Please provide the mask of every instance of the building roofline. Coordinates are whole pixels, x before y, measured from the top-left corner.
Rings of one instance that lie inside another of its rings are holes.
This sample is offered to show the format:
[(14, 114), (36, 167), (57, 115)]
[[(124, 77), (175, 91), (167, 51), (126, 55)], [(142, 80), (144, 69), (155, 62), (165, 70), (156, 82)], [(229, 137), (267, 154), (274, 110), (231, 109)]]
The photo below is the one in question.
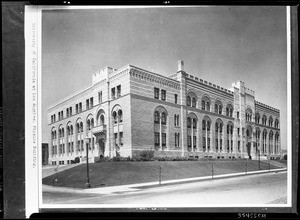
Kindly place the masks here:
[(93, 84), (91, 84), (71, 94), (66, 97), (61, 99), (48, 107), (47, 109), (48, 111), (52, 108), (56, 107), (58, 105), (70, 99), (83, 92), (91, 88), (92, 88)]
[(255, 99), (255, 104), (260, 105), (263, 107), (270, 109), (275, 111), (280, 112), (280, 110), (271, 106), (267, 105), (256, 100)]

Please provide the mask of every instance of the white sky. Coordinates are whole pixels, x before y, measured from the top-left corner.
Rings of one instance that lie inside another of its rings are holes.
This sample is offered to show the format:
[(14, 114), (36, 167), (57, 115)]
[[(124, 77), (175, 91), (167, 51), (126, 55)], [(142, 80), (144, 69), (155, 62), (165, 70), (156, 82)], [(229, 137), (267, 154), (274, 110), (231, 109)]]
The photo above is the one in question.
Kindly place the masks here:
[(256, 100), (279, 109), (281, 114), (281, 147), (286, 150), (287, 91), (286, 54), (286, 8), (274, 6), (254, 7), (220, 6), (218, 7), (157, 8), (82, 10), (61, 10), (43, 11), (42, 24), (42, 100), (43, 142), (47, 142), (47, 107), (52, 104), (78, 90), (90, 84), (92, 80), (92, 73), (105, 66), (119, 68), (127, 64), (131, 64), (164, 75), (169, 76), (177, 71), (177, 61), (182, 58), (185, 63), (185, 72), (228, 89), (235, 80), (243, 80), (247, 87), (255, 91)]

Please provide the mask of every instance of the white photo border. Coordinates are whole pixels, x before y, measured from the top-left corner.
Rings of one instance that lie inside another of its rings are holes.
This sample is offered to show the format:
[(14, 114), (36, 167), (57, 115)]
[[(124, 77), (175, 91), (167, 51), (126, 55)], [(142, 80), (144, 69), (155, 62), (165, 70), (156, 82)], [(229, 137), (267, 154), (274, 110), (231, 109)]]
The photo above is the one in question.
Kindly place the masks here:
[[(120, 8), (140, 8), (167, 7), (165, 6), (31, 6), (27, 5), (25, 8), (25, 95), (25, 178), (26, 182), (25, 191), (25, 199), (26, 217), (28, 217), (33, 213), (38, 213), (40, 209), (64, 209), (68, 208), (72, 209), (79, 208), (116, 208), (159, 207), (178, 208), (178, 205), (163, 205), (151, 204), (147, 205), (133, 204), (128, 205), (114, 204), (43, 204), (42, 197), (42, 132), (42, 111), (41, 88), (42, 77), (41, 66), (42, 56), (41, 58), (42, 44), (42, 12), (45, 10), (57, 10), (62, 9), (66, 10), (79, 9), (97, 9)], [(290, 13), (290, 6), (286, 6), (287, 32), (287, 109), (288, 113), (287, 124), (287, 144), (288, 166), (287, 199), (287, 204), (257, 204), (253, 205), (249, 204), (243, 205), (239, 204), (221, 205), (196, 205), (187, 204), (180, 206), (180, 208), (189, 207), (198, 208), (215, 207), (292, 207), (292, 134), (291, 113), (291, 36)], [(169, 7), (203, 7), (201, 6), (166, 6)]]

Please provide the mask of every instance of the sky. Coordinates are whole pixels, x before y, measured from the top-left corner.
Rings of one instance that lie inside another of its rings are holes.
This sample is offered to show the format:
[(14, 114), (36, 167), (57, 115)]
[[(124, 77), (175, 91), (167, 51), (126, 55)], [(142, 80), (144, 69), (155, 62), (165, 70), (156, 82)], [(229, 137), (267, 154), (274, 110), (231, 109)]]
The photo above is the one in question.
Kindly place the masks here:
[(162, 75), (169, 76), (177, 71), (177, 61), (182, 59), (187, 73), (208, 81), (225, 88), (230, 88), (233, 82), (239, 80), (244, 81), (246, 86), (255, 91), (255, 100), (280, 109), (281, 143), (282, 149), (286, 149), (287, 137), (287, 100), (286, 21), (286, 8), (277, 6), (220, 6), (216, 7), (184, 7), (101, 9), (47, 10), (42, 12), (42, 135), (43, 142), (47, 142), (47, 107), (82, 88), (92, 84), (92, 73), (106, 66), (117, 68), (130, 64)]

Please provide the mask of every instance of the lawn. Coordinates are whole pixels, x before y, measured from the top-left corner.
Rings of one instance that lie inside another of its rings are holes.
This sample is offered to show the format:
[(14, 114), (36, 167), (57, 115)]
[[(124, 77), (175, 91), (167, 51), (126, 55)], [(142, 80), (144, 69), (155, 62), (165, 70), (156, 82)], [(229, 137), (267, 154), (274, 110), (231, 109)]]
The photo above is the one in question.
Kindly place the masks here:
[[(129, 184), (141, 183), (157, 181), (159, 180), (159, 171), (161, 166), (161, 181), (168, 180), (208, 176), (212, 174), (212, 165), (213, 163), (214, 175), (232, 173), (245, 172), (247, 166), (247, 171), (253, 171), (258, 170), (258, 161), (251, 161), (240, 160), (238, 161), (158, 161), (136, 162), (107, 162), (90, 164), (90, 183), (92, 187), (124, 185)], [(86, 181), (86, 164), (82, 164), (80, 165), (47, 177), (43, 179), (43, 184), (49, 185), (53, 185), (53, 179), (58, 177), (58, 182), (55, 183), (56, 186), (60, 186), (78, 188), (84, 188)], [(260, 162), (261, 170), (268, 170), (269, 167), (268, 163)], [(270, 169), (278, 168), (270, 164)]]

